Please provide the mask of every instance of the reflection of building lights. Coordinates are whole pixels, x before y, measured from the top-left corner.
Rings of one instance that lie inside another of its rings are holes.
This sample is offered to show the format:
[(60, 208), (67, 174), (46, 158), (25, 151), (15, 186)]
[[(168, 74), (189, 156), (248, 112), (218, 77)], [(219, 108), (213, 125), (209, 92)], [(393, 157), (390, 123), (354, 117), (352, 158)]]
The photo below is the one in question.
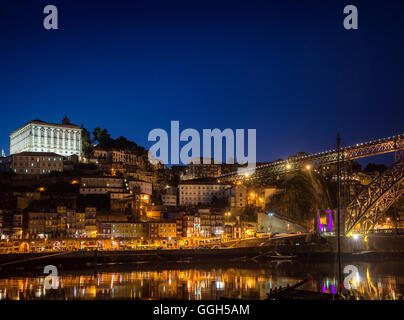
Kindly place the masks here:
[(357, 234), (355, 234), (351, 237), (355, 240), (359, 240), (360, 238), (361, 237)]
[(216, 289), (223, 289), (224, 287), (224, 283), (221, 281), (216, 281)]

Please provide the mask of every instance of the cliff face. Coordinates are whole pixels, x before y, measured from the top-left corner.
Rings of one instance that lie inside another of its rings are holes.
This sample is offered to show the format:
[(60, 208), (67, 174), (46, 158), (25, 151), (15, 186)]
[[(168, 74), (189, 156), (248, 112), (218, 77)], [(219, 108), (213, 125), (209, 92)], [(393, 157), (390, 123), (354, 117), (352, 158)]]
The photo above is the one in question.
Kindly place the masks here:
[(325, 210), (334, 208), (334, 204), (333, 197), (330, 196), (331, 192), (330, 187), (319, 174), (309, 171), (311, 172), (298, 172), (289, 174), (280, 181), (278, 181), (279, 187), (286, 190), (282, 193), (274, 195), (271, 199), (267, 209), (278, 214), (293, 220), (300, 224), (313, 230), (316, 219), (317, 210)]

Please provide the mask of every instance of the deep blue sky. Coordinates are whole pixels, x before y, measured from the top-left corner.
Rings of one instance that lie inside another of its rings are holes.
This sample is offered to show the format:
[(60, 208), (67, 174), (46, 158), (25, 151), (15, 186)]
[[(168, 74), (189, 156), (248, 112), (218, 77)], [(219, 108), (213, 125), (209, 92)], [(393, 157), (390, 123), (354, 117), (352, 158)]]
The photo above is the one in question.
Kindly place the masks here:
[[(249, 0), (181, 1), (101, 1), (75, 0), (63, 1), (3, 0), (0, 5), (0, 146), (8, 153), (10, 133), (29, 120), (37, 118), (51, 122), (60, 122), (66, 112), (73, 123), (82, 124), (91, 130), (96, 126), (106, 127), (114, 138), (123, 135), (146, 147), (151, 145), (147, 140), (148, 132), (155, 127), (169, 129), (171, 120), (179, 120), (181, 128), (246, 128), (257, 128), (257, 156), (259, 161), (269, 161), (301, 151), (314, 152), (331, 149), (337, 132), (341, 133), (344, 145), (404, 133), (404, 94), (403, 85), (404, 67), (403, 26), (404, 3), (400, 1), (253, 1)], [(348, 31), (343, 28), (343, 7), (348, 4), (357, 5), (359, 12), (359, 30)], [(59, 30), (48, 31), (43, 28), (43, 9), (46, 4), (55, 4), (59, 11)]]

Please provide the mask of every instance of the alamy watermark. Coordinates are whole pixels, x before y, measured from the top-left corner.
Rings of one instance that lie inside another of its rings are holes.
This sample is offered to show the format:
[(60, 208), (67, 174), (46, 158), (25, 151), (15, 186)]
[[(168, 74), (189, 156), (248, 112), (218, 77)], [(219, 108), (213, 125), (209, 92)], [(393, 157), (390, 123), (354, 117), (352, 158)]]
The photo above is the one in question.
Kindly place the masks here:
[(348, 274), (347, 275), (344, 279), (343, 284), (345, 289), (349, 290), (353, 289), (357, 289), (360, 281), (359, 271), (357, 267), (353, 265), (346, 265), (344, 268), (344, 274)]
[[(201, 156), (204, 164), (210, 164), (212, 157), (212, 148), (214, 163), (238, 164), (243, 165), (247, 164), (247, 168), (240, 168), (239, 172), (246, 170), (253, 170), (256, 166), (256, 129), (247, 129), (247, 140), (245, 140), (245, 129), (238, 129), (234, 130), (228, 128), (223, 130), (217, 129), (202, 129), (202, 142), (200, 134), (196, 129), (188, 128), (180, 131), (179, 121), (171, 121), (171, 125), (170, 136), (165, 129), (158, 128), (151, 130), (148, 135), (148, 141), (155, 142), (150, 148), (149, 153), (149, 161), (155, 164), (159, 162), (174, 165), (182, 163), (187, 164), (192, 161), (195, 164), (199, 164)], [(223, 162), (223, 139), (225, 142), (225, 157)], [(185, 142), (187, 143), (180, 148), (180, 142)], [(245, 148), (245, 142), (249, 147)], [(244, 154), (247, 148), (247, 155)], [(202, 155), (201, 152), (201, 143), (202, 145)]]
[(45, 274), (49, 274), (45, 277), (44, 281), (44, 285), (45, 289), (49, 290), (52, 289), (58, 289), (59, 285), (59, 280), (57, 267), (53, 265), (46, 265), (43, 272)]

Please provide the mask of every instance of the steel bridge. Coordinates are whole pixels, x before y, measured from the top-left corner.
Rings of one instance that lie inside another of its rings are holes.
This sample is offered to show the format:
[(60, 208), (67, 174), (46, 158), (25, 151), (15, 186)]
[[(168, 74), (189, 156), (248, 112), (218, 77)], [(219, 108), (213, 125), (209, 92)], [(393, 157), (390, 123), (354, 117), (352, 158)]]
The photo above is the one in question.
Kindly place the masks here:
[(256, 168), (227, 174), (216, 177), (219, 181), (234, 182), (238, 181), (253, 182), (275, 177), (307, 167), (337, 164), (339, 161), (343, 164), (355, 159), (388, 153), (395, 152), (395, 158), (394, 165), (374, 179), (344, 208), (342, 208), (344, 219), (341, 224), (345, 231), (345, 235), (350, 236), (353, 231), (357, 230), (361, 233), (366, 233), (373, 229), (377, 223), (384, 215), (388, 209), (400, 196), (404, 194), (404, 134), (395, 136), (371, 141), (341, 148), (340, 159), (338, 159), (338, 154), (337, 150), (331, 150), (309, 155), (300, 156), (287, 160), (274, 162), (260, 166)]
[[(308, 166), (317, 166), (335, 164), (338, 162), (338, 154), (336, 149), (313, 154), (295, 157), (293, 159), (277, 161), (262, 165), (252, 169), (241, 169), (237, 171), (225, 174), (215, 177), (215, 179), (221, 182), (227, 182), (246, 181), (251, 182), (258, 181), (264, 178), (269, 178), (283, 175), (289, 172), (297, 171)], [(346, 161), (351, 160), (394, 152), (396, 153), (396, 158), (401, 158), (404, 151), (404, 134), (371, 141), (341, 148), (341, 161)]]
[(397, 161), (393, 166), (374, 179), (372, 181), (369, 185), (365, 187), (345, 209), (346, 218), (345, 219), (345, 235), (350, 236), (357, 227), (361, 233), (366, 233), (374, 228), (379, 219), (381, 219), (387, 210), (400, 196), (404, 194), (404, 158), (400, 161)]

